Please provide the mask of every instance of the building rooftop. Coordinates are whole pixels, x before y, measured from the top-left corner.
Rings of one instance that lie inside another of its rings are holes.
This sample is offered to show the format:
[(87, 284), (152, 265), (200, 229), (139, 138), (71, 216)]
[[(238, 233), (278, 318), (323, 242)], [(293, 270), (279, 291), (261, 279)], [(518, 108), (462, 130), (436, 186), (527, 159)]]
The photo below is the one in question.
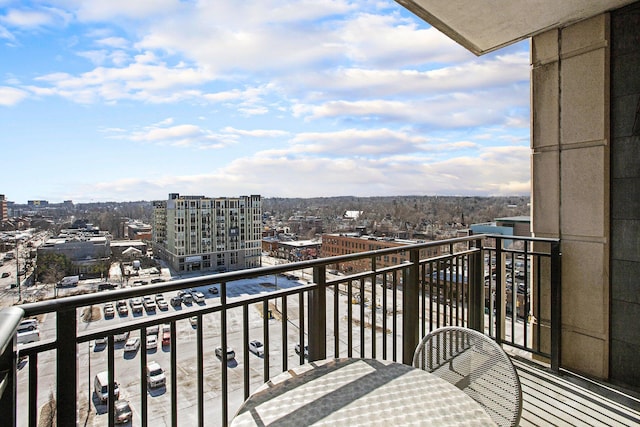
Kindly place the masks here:
[(531, 221), (531, 217), (529, 216), (515, 216), (511, 217), (507, 217), (497, 218), (495, 220), (496, 222), (501, 221), (519, 222), (526, 223), (530, 223)]

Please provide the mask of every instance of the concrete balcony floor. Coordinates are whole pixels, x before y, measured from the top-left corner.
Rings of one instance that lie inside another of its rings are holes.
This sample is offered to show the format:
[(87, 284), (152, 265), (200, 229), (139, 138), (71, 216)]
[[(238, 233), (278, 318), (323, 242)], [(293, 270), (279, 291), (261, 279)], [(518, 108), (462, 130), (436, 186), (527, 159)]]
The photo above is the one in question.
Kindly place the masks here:
[(523, 394), (523, 408), (520, 426), (640, 426), (640, 396), (618, 390), (603, 384), (596, 383), (571, 374), (557, 375), (545, 369), (514, 357), (513, 361), (520, 376)]

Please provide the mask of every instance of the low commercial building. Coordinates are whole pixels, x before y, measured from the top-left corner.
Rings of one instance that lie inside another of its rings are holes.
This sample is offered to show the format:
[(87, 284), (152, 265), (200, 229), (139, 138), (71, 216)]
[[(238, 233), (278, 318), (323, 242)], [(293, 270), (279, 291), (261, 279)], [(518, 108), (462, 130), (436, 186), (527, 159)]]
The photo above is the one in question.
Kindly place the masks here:
[(123, 228), (122, 232), (125, 239), (134, 240), (145, 240), (150, 241), (152, 238), (152, 227), (150, 224), (146, 224), (140, 221), (128, 221), (123, 224)]
[[(321, 257), (327, 257), (350, 254), (415, 244), (424, 243), (424, 241), (409, 240), (386, 237), (379, 237), (357, 233), (341, 233), (337, 234), (323, 234), (322, 238)], [(403, 252), (398, 254), (380, 256), (376, 258), (376, 266), (379, 268), (398, 264), (409, 260), (409, 252)], [(366, 259), (357, 261), (353, 261), (346, 263), (335, 265), (335, 269), (344, 272), (358, 272), (370, 270), (370, 262)], [(420, 254), (420, 258), (434, 257), (440, 255), (440, 248), (438, 247), (421, 249)]]
[(37, 252), (38, 258), (50, 253), (61, 254), (67, 257), (71, 262), (74, 268), (73, 273), (87, 277), (99, 276), (107, 274), (111, 255), (110, 242), (111, 238), (109, 234), (105, 232), (85, 234), (81, 232), (70, 232), (67, 229), (67, 233), (56, 236), (49, 239), (37, 248)]
[[(139, 256), (146, 256), (148, 244), (143, 241), (137, 240), (113, 240), (110, 242), (111, 252), (112, 256), (116, 259), (125, 259), (138, 258), (134, 255), (139, 253)], [(132, 256), (131, 249), (135, 249), (135, 252)]]
[(314, 259), (318, 258), (321, 248), (322, 243), (318, 240), (299, 240), (283, 241), (275, 239), (269, 239), (265, 242), (263, 239), (263, 249), (268, 246), (269, 250), (268, 253), (272, 256), (293, 262)]

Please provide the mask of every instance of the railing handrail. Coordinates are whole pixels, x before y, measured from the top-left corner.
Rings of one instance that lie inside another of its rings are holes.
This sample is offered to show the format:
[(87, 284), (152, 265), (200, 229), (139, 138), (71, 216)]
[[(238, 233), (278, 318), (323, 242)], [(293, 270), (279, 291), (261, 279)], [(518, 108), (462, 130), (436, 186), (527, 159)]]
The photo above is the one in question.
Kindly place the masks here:
[(557, 238), (548, 238), (528, 236), (513, 235), (491, 234), (482, 234), (474, 237), (489, 238), (493, 239), (514, 240), (519, 240), (532, 242), (549, 243), (560, 243), (561, 239)]
[(8, 347), (13, 345), (13, 340), (16, 334), (19, 325), (25, 314), (24, 310), (17, 306), (11, 306), (0, 310), (0, 354), (2, 354), (6, 351)]
[(24, 304), (20, 305), (26, 316), (32, 316), (54, 311), (69, 309), (121, 299), (125, 299), (149, 294), (151, 288), (155, 293), (168, 292), (192, 287), (207, 286), (217, 283), (228, 282), (265, 275), (270, 275), (319, 266), (367, 259), (388, 254), (440, 246), (449, 245), (481, 239), (486, 235), (474, 235), (438, 241), (413, 244), (375, 250), (353, 254), (341, 255), (289, 263), (221, 273), (215, 273), (197, 277), (174, 280), (167, 282), (161, 282), (150, 285), (142, 285), (133, 287), (80, 295), (66, 296), (62, 298)]
[(10, 425), (14, 425), (16, 417), (16, 409), (15, 405), (16, 393), (16, 376), (15, 372), (16, 366), (16, 360), (14, 356), (16, 338), (16, 332), (20, 323), (24, 316), (24, 311), (18, 307), (9, 307), (0, 310), (0, 414), (2, 414), (3, 421)]

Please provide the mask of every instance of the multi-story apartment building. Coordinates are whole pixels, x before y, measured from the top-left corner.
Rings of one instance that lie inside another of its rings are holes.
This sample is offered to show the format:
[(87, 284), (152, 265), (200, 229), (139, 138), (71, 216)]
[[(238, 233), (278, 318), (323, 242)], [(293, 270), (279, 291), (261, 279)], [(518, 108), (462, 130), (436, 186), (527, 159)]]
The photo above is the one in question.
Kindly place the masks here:
[(8, 208), (7, 201), (5, 195), (1, 194), (0, 195), (0, 222), (3, 221), (7, 221), (8, 219)]
[(205, 270), (222, 271), (243, 269), (260, 266), (262, 221), (261, 195), (242, 196), (235, 198), (212, 198), (201, 196), (181, 196), (176, 193), (171, 193), (167, 201), (153, 201), (154, 213), (153, 234), (152, 239), (155, 255), (167, 261), (175, 271), (190, 271)]
[(49, 206), (49, 202), (46, 200), (28, 200), (27, 205), (30, 209), (32, 209), (43, 208)]

